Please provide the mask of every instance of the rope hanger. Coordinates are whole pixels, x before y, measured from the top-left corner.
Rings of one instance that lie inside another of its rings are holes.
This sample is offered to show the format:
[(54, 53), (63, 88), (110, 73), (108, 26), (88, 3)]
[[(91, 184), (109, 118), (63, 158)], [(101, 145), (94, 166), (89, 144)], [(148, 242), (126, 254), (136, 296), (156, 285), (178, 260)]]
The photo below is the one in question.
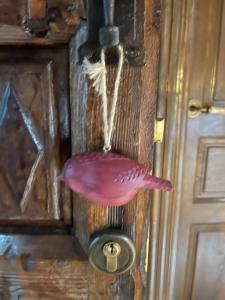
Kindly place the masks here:
[(112, 135), (114, 127), (114, 122), (116, 110), (118, 99), (118, 94), (124, 60), (124, 53), (123, 48), (120, 44), (117, 48), (119, 58), (115, 82), (114, 85), (112, 99), (112, 106), (110, 112), (108, 107), (109, 103), (107, 93), (107, 83), (106, 76), (107, 72), (105, 58), (105, 50), (106, 49), (102, 48), (100, 57), (100, 61), (96, 63), (92, 63), (86, 58), (84, 59), (83, 66), (83, 73), (89, 76), (89, 78), (93, 81), (92, 85), (95, 90), (101, 98), (102, 112), (103, 125), (104, 143), (103, 151), (107, 152), (111, 150), (111, 143)]

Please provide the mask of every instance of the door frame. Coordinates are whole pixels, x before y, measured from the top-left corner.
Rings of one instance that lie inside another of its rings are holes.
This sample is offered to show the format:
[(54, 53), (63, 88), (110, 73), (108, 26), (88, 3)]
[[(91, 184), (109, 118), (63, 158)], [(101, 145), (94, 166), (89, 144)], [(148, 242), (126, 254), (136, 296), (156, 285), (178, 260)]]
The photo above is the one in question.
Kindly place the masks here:
[(150, 255), (150, 280), (149, 299), (166, 300), (173, 300), (173, 294), (175, 275), (176, 254), (178, 239), (177, 235), (179, 220), (181, 200), (181, 194), (182, 162), (184, 147), (185, 127), (186, 123), (187, 105), (185, 99), (185, 89), (182, 69), (184, 66), (185, 49), (184, 44), (185, 34), (188, 27), (188, 23), (186, 19), (187, 1), (171, 0), (162, 0), (162, 15), (160, 60), (159, 83), (159, 91), (157, 103), (157, 115), (158, 119), (165, 118), (165, 134), (163, 143), (155, 143), (154, 168), (154, 175), (162, 177), (169, 178), (174, 186), (174, 193), (161, 193), (156, 190), (153, 194), (152, 217), (153, 222), (152, 231), (152, 241), (150, 247), (152, 255)]

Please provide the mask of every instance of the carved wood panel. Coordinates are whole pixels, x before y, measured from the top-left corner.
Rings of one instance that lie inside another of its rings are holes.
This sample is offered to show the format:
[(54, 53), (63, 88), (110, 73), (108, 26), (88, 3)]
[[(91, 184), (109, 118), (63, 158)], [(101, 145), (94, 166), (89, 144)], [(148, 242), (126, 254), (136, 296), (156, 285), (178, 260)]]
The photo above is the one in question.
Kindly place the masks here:
[[(15, 51), (6, 56), (5, 53), (0, 54), (0, 135), (1, 142), (0, 147), (0, 188), (1, 192), (0, 199), (0, 220), (4, 220), (9, 219), (14, 220), (18, 219), (29, 220), (60, 220), (64, 216), (62, 198), (64, 192), (57, 179), (61, 165), (61, 159), (65, 159), (65, 154), (62, 148), (63, 139), (68, 138), (68, 118), (65, 106), (63, 111), (59, 110), (62, 105), (67, 105), (67, 93), (68, 89), (67, 70), (67, 51), (62, 49), (54, 56), (48, 56), (47, 52), (44, 59), (37, 59), (29, 57), (23, 58), (23, 54), (18, 56)], [(62, 75), (57, 74), (59, 66), (59, 59), (65, 63), (65, 69), (61, 71)], [(60, 119), (65, 123), (60, 125)], [(65, 115), (60, 117), (60, 113)]]

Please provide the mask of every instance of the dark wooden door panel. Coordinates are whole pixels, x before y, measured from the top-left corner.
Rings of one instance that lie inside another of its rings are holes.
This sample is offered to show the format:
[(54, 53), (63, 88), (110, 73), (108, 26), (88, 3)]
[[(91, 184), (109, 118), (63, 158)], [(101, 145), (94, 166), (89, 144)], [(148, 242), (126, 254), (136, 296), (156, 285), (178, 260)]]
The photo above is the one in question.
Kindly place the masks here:
[[(63, 161), (69, 153), (67, 148), (69, 135), (68, 116), (68, 87), (67, 50), (61, 49), (50, 55), (44, 51), (41, 59), (37, 52), (35, 57), (29, 56), (21, 50), (20, 56), (15, 51), (7, 52), (0, 53), (0, 137), (1, 141), (0, 148), (0, 188), (1, 192), (0, 199), (0, 220), (58, 220), (63, 219), (64, 215), (63, 205), (69, 206), (69, 196), (57, 179)], [(62, 199), (67, 200), (62, 204)]]
[[(72, 1), (70, 0), (47, 0), (41, 1), (43, 6), (47, 5), (46, 14), (46, 22), (49, 29), (47, 36), (42, 36), (36, 37), (31, 34), (28, 27), (28, 0), (0, 0), (0, 37), (1, 35), (0, 44), (3, 45), (14, 45), (18, 44), (23, 45), (28, 43), (33, 44), (43, 45), (68, 43), (81, 21), (80, 17), (84, 17), (84, 0), (79, 0)], [(34, 5), (38, 6), (38, 1), (30, 1)]]
[[(49, 30), (45, 36), (37, 36), (29, 31), (27, 19), (27, 0), (0, 1), (0, 165), (0, 299), (26, 299), (30, 300), (85, 299), (101, 300), (124, 299), (145, 299), (148, 283), (148, 235), (151, 219), (149, 197), (148, 193), (142, 192), (126, 207), (109, 209), (94, 205), (74, 194), (73, 210), (70, 201), (70, 192), (56, 178), (66, 159), (70, 156), (71, 140), (73, 152), (96, 151), (102, 147), (102, 129), (99, 99), (84, 76), (78, 57), (78, 48), (86, 39), (85, 0), (46, 0), (47, 24)], [(116, 128), (113, 137), (113, 150), (138, 160), (144, 164), (151, 166), (153, 130), (157, 89), (157, 75), (159, 51), (159, 0), (149, 1), (134, 1), (133, 12), (135, 27), (130, 31), (144, 38), (145, 49), (140, 45), (140, 52), (146, 51), (146, 66), (135, 67), (126, 64), (123, 70), (116, 122)], [(131, 271), (121, 276), (110, 276), (94, 271), (80, 252), (77, 242), (73, 243), (72, 234), (77, 236), (84, 249), (86, 250), (92, 234), (104, 228), (113, 226), (119, 228), (132, 237), (136, 246), (137, 257), (135, 266)], [(114, 81), (116, 68), (109, 65), (108, 75), (110, 90)], [(72, 37), (82, 21), (82, 25), (76, 35)], [(70, 89), (70, 109), (69, 104), (68, 85)], [(35, 5), (40, 1), (28, 1)], [(130, 18), (124, 14), (124, 19)], [(71, 219), (73, 213), (73, 225)]]
[(46, 299), (57, 300), (88, 299), (88, 291), (87, 262), (82, 254), (77, 240), (73, 240), (71, 236), (63, 235), (1, 235), (0, 236), (0, 300), (21, 299), (33, 300)]
[[(86, 248), (92, 235), (98, 231), (107, 228), (119, 228), (134, 240), (136, 251), (136, 262), (134, 268), (128, 273), (118, 276), (107, 276), (90, 268), (89, 272), (90, 298), (94, 300), (134, 299), (138, 300), (147, 297), (148, 279), (148, 236), (151, 220), (149, 194), (143, 191), (126, 206), (111, 208), (99, 206), (89, 202), (74, 193), (73, 211), (74, 221), (77, 236), (82, 245)], [(144, 38), (146, 46), (146, 65), (142, 67), (134, 67), (125, 64), (123, 69), (118, 100), (118, 108), (115, 118), (115, 129), (112, 140), (112, 150), (137, 160), (146, 165), (151, 165), (150, 157), (153, 152), (153, 146), (152, 142), (154, 129), (156, 89), (154, 87), (157, 76), (159, 36), (157, 24), (159, 15), (154, 13), (159, 5), (158, 1), (136, 1), (135, 15), (143, 20), (147, 18), (144, 29)], [(101, 102), (91, 86), (91, 82), (87, 82), (80, 66), (77, 50), (84, 39), (85, 28), (81, 27), (79, 34), (71, 41), (71, 95), (70, 99), (71, 103), (72, 145), (73, 153), (101, 150), (103, 146), (103, 140), (101, 110)], [(116, 66), (107, 66), (107, 76), (109, 84), (109, 93), (111, 93), (116, 71)], [(141, 10), (144, 5), (144, 11)]]

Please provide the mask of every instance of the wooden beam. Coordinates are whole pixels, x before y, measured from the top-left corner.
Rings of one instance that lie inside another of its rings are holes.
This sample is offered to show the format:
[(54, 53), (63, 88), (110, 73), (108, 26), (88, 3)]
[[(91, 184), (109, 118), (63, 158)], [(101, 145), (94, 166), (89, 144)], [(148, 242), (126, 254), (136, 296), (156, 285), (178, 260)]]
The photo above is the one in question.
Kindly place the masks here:
[(45, 0), (27, 0), (27, 27), (29, 31), (35, 35), (42, 35), (47, 33), (48, 29), (48, 25), (47, 8), (47, 1)]

